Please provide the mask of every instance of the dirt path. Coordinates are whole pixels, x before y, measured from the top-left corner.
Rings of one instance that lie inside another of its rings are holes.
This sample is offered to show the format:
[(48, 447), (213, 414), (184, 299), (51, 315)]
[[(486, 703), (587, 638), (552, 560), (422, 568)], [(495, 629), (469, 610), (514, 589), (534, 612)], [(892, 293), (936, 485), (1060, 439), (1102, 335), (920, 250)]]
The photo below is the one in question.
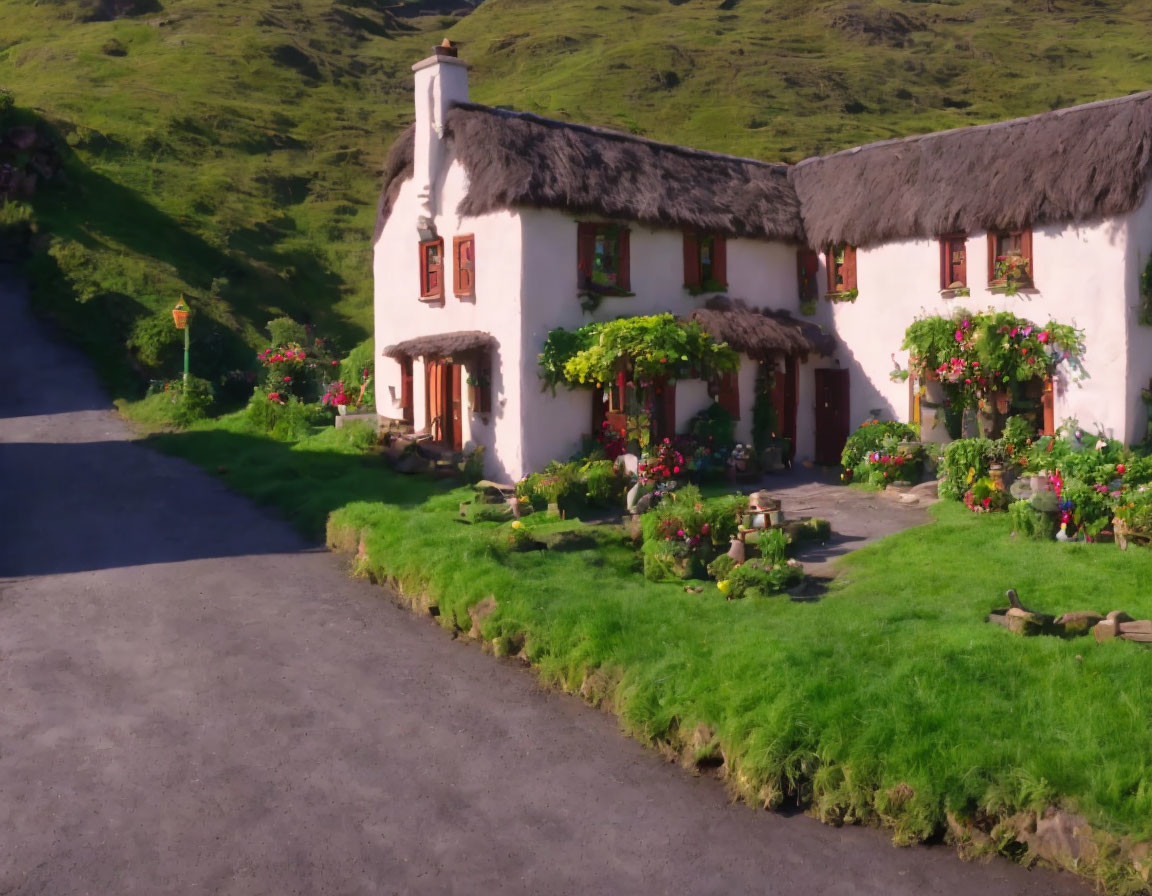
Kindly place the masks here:
[(1007, 864), (964, 865), (946, 848), (897, 850), (878, 831), (827, 828), (805, 817), (788, 818), (729, 805), (718, 782), (688, 776), (617, 733), (613, 720), (568, 698), (539, 692), (528, 672), (449, 639), (438, 627), (394, 607), (379, 589), (345, 578), (337, 561), (188, 465), (133, 444), (79, 357), (50, 340), (31, 320), (13, 280), (0, 269), (0, 509), (0, 894), (574, 893), (1071, 894), (1088, 891), (1071, 878)]

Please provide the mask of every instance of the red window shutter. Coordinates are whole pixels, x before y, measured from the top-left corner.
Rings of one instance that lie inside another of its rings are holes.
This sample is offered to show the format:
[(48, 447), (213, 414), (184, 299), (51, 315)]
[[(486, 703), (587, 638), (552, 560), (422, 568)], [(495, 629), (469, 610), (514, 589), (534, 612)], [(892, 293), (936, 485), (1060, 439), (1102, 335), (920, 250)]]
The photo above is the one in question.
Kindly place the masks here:
[(726, 373), (721, 376), (717, 401), (734, 419), (739, 420), (741, 416), (738, 373)]
[(837, 282), (836, 246), (831, 244), (826, 251), (827, 291), (831, 293), (837, 292), (839, 288)]
[(599, 226), (592, 223), (578, 223), (578, 275), (579, 285), (583, 287), (590, 283), (594, 265), (596, 235)]
[(676, 431), (676, 381), (662, 380), (655, 385), (656, 393), (657, 417), (654, 435), (659, 439), (675, 437)]
[(625, 227), (620, 227), (618, 231), (618, 263), (617, 286), (624, 291), (630, 291), (630, 230)]
[(992, 284), (996, 279), (997, 241), (997, 233), (991, 230), (987, 236), (988, 277), (988, 283)]
[(413, 422), (413, 361), (409, 356), (400, 360), (401, 372), (401, 406), (402, 420), (410, 424)]
[(951, 246), (950, 238), (942, 237), (940, 241), (940, 290), (947, 289), (949, 285), (951, 264), (950, 262)]
[(857, 251), (855, 247), (851, 246), (845, 246), (844, 250), (843, 281), (845, 291), (857, 288)]
[(1036, 278), (1035, 263), (1033, 253), (1033, 247), (1032, 232), (1031, 228), (1025, 228), (1021, 233), (1021, 253), (1028, 263), (1027, 271), (1030, 279), (1034, 284)]
[(817, 252), (805, 248), (797, 251), (798, 294), (800, 301), (814, 301), (818, 296), (817, 278), (819, 270), (819, 256)]
[(475, 274), (474, 265), (474, 239), (472, 235), (455, 237), (453, 241), (454, 255), (454, 292), (457, 297), (470, 297), (474, 295)]
[(724, 236), (718, 235), (713, 236), (713, 279), (722, 286), (726, 288), (728, 284), (727, 273), (727, 263), (726, 240)]
[(683, 237), (684, 286), (691, 288), (699, 288), (701, 284), (700, 257), (700, 248), (698, 235), (694, 232), (685, 231)]

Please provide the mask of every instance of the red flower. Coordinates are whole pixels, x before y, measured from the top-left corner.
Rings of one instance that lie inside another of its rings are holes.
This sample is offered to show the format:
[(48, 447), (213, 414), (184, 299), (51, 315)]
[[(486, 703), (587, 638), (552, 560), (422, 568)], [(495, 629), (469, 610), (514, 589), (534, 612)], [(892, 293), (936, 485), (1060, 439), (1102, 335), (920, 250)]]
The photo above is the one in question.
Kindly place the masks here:
[(331, 363), (332, 366), (338, 366), (339, 362), (338, 360), (333, 360)]

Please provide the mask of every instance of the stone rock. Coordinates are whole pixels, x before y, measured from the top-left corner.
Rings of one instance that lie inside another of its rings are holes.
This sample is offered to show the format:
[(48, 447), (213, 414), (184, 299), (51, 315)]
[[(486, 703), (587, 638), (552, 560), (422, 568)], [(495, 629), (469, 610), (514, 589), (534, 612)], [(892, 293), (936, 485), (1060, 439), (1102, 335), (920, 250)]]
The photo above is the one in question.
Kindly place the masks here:
[(469, 616), (472, 621), (472, 625), (469, 633), (470, 637), (478, 639), (481, 637), (481, 624), (483, 620), (497, 610), (498, 606), (495, 596), (489, 595), (468, 609)]
[(637, 514), (642, 514), (647, 512), (651, 509), (653, 502), (653, 495), (650, 493), (642, 496), (636, 501), (633, 512)]
[(1059, 509), (1059, 499), (1053, 491), (1044, 491), (1033, 494), (1030, 500), (1034, 509), (1044, 513), (1056, 513)]
[(1020, 832), (1019, 839), (1038, 857), (1060, 865), (1073, 865), (1078, 863), (1094, 861), (1098, 856), (1098, 848), (1092, 837), (1091, 827), (1083, 816), (1059, 810), (1049, 809), (1040, 817), (1036, 818), (1034, 828)]
[(908, 492), (924, 500), (930, 500), (938, 498), (938, 481), (934, 480), (930, 480), (913, 486)]
[(916, 495), (909, 493), (905, 493), (900, 496), (900, 503), (906, 505), (916, 505), (920, 503), (920, 498)]

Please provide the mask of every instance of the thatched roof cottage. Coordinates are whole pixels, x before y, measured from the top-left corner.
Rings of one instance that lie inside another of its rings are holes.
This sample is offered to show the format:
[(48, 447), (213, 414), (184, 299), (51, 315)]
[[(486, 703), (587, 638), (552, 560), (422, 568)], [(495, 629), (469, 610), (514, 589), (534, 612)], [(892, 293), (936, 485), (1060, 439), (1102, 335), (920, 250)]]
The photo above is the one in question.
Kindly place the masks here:
[[(933, 437), (920, 389), (890, 377), (907, 325), (919, 315), (994, 306), (1039, 319), (1060, 318), (1086, 329), (1085, 379), (1053, 383), (1048, 417), (1074, 416), (1133, 441), (1143, 437), (1146, 418), (1139, 391), (1152, 375), (1152, 330), (1139, 324), (1141, 271), (1152, 248), (1152, 218), (1147, 187), (1152, 170), (1152, 92), (997, 124), (878, 143), (788, 166), (661, 144), (640, 137), (469, 103), (466, 67), (447, 45), (415, 66), (416, 118), (388, 155), (374, 243), (378, 410), (452, 446), (485, 445), (490, 475), (512, 478), (571, 454), (613, 400), (612, 394), (542, 391), (535, 361), (549, 330), (618, 317), (665, 312), (693, 320), (743, 354), (741, 370), (722, 383), (682, 380), (669, 390), (660, 425), (672, 429), (716, 398), (738, 415), (738, 438), (750, 439), (752, 397), (766, 367), (774, 373), (772, 396), (780, 428), (798, 459), (833, 463), (850, 428), (868, 416), (924, 416), (926, 437)], [(995, 263), (1006, 252), (1026, 259), (1029, 281), (1007, 291)]]

